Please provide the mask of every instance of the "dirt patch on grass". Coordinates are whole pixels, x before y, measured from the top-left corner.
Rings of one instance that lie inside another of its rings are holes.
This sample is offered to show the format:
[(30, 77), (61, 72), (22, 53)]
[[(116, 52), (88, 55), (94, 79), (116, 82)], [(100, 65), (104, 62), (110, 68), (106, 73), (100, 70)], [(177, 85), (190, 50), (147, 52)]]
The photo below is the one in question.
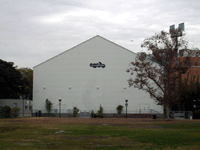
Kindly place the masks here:
[(148, 124), (165, 123), (200, 123), (200, 120), (173, 120), (167, 121), (163, 119), (149, 119), (127, 118), (129, 119), (121, 118), (82, 118), (64, 118), (46, 117), (34, 117), (30, 118), (15, 118), (3, 120), (3, 122), (10, 123), (17, 123), (40, 124), (95, 124), (93, 125), (102, 124)]
[(20, 128), (18, 127), (0, 127), (0, 133), (12, 132)]
[(113, 126), (118, 126), (125, 127), (138, 128), (149, 128), (160, 129), (164, 129), (164, 127), (157, 125), (154, 124), (150, 125), (144, 125), (146, 124), (142, 125), (144, 124), (138, 125), (133, 125), (119, 124), (110, 124)]
[(23, 146), (31, 146), (33, 144), (29, 143), (15, 143), (15, 144)]
[(84, 140), (93, 139), (91, 140), (102, 139), (108, 139), (108, 137), (104, 136), (81, 136), (77, 137), (67, 136), (61, 136), (61, 138), (70, 139)]

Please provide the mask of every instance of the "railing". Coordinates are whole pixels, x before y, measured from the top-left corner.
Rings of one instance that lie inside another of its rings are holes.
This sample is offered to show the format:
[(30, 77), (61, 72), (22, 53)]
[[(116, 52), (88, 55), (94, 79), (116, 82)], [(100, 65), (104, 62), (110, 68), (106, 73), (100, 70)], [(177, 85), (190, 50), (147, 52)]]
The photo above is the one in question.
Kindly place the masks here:
[[(128, 110), (127, 113), (128, 118), (153, 118), (156, 114), (157, 118), (165, 118), (165, 112), (159, 112), (152, 109), (145, 109), (141, 110)], [(30, 114), (32, 113), (19, 113), (18, 117), (40, 117), (38, 116), (45, 117), (59, 117), (59, 110), (57, 111), (52, 110), (52, 112), (51, 113), (47, 113), (46, 110), (41, 110), (41, 114), (37, 113), (39, 112), (35, 110), (31, 111), (34, 113)], [(193, 114), (192, 111), (170, 111), (170, 119), (191, 119), (193, 118)], [(104, 118), (125, 118), (126, 116), (126, 112), (124, 111), (123, 110), (121, 114), (118, 114), (116, 110), (103, 110), (103, 114)], [(78, 113), (77, 117), (88, 118), (92, 117), (91, 116), (91, 112), (93, 111), (94, 115), (98, 113), (98, 110), (83, 111), (81, 109)], [(69, 109), (65, 110), (62, 110), (60, 114), (60, 117), (73, 117), (73, 109)]]

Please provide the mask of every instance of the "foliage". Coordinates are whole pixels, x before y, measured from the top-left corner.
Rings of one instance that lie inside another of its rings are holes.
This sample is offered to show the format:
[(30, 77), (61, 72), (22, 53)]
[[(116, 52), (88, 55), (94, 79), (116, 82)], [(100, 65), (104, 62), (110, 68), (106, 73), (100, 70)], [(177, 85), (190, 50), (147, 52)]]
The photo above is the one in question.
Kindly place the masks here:
[(73, 107), (73, 117), (77, 117), (79, 110), (77, 107)]
[(93, 109), (91, 112), (91, 118), (94, 118), (94, 114), (95, 116)]
[(46, 109), (48, 113), (51, 113), (52, 109), (53, 102), (52, 104), (51, 101), (47, 99), (46, 100)]
[(118, 105), (116, 109), (118, 114), (120, 115), (121, 114), (123, 110), (123, 106), (122, 105)]
[(100, 107), (98, 111), (98, 115), (101, 116), (103, 115), (103, 108), (100, 104)]
[(23, 99), (28, 99), (32, 100), (33, 86), (33, 70), (29, 68), (19, 68), (21, 69), (17, 69), (21, 74), (22, 91), (21, 90), (20, 97), (21, 95)]
[[(136, 88), (146, 91), (157, 103), (157, 104), (161, 105), (165, 107), (167, 112), (167, 119), (169, 119), (169, 108), (177, 104), (180, 100), (181, 92), (179, 87), (178, 89), (178, 80), (183, 73), (184, 75), (190, 66), (189, 64), (192, 53), (194, 49), (187, 50), (188, 43), (183, 37), (184, 35), (181, 37), (170, 38), (170, 34), (161, 30), (161, 33), (151, 37), (145, 39), (141, 46), (143, 48), (148, 48), (148, 53), (142, 53), (136, 56), (135, 61), (131, 63), (129, 68), (126, 71), (132, 75), (135, 73), (135, 77), (128, 80), (129, 86), (133, 86)], [(178, 57), (178, 51), (181, 50), (185, 53), (188, 55), (184, 57)], [(177, 36), (182, 34), (180, 30), (176, 29), (176, 30), (172, 31), (172, 35), (177, 35)]]
[(0, 117), (5, 118), (10, 118), (11, 116), (11, 108), (9, 106), (5, 106), (1, 108), (2, 115), (1, 113), (2, 116)]
[[(172, 107), (172, 110), (176, 111), (176, 110), (180, 111), (181, 110), (190, 111), (194, 111), (198, 109), (200, 96), (199, 92), (200, 90), (199, 76), (191, 75), (191, 77), (188, 71), (187, 76), (184, 80), (181, 76), (178, 82), (178, 88), (182, 91), (180, 96), (181, 102), (176, 105)], [(195, 110), (194, 105), (197, 105), (197, 107)]]
[(24, 99), (30, 99), (32, 100), (33, 79), (33, 70), (29, 68), (23, 68), (17, 69), (17, 67), (16, 65), (15, 67), (13, 62), (7, 62), (0, 59), (0, 75), (1, 73), (0, 80), (0, 99), (4, 99), (13, 98), (18, 99), (21, 97)]
[(20, 109), (21, 108), (15, 107), (11, 109), (12, 115), (12, 117), (16, 118), (17, 117), (18, 117)]
[(13, 62), (7, 62), (0, 59), (0, 75), (1, 73), (0, 80), (0, 99), (4, 99), (13, 98), (17, 99), (19, 98), (19, 94), (21, 90), (20, 91), (21, 85), (21, 75), (19, 71), (15, 69), (17, 68), (16, 67)]

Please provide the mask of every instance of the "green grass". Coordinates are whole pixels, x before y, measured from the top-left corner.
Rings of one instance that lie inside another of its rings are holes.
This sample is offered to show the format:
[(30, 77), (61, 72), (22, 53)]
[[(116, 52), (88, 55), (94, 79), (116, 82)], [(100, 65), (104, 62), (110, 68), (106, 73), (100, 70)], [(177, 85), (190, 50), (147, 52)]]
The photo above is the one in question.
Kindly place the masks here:
[[(97, 125), (83, 124), (44, 124), (12, 123), (7, 123), (1, 124), (0, 122), (0, 149), (32, 149), (36, 150), (41, 149), (78, 149), (82, 150), (91, 149), (106, 149), (110, 150), (129, 149), (149, 149), (147, 150), (160, 149), (168, 150), (175, 149), (200, 149), (200, 124), (194, 123), (161, 123), (156, 125), (164, 128), (139, 128), (128, 126)], [(62, 130), (65, 132), (58, 132)], [(140, 127), (139, 123), (137, 126)]]

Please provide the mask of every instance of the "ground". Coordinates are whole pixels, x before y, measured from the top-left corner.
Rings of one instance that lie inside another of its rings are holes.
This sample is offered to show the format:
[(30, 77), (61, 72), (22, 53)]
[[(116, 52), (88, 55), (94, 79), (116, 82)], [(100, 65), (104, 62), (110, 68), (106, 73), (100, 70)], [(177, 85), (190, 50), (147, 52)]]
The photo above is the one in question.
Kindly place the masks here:
[(155, 149), (170, 150), (200, 150), (200, 120), (171, 120), (167, 121), (163, 119), (155, 119), (113, 118), (68, 118), (28, 117), (26, 118), (20, 118), (0, 119), (0, 149), (4, 149), (8, 150), (13, 149), (32, 149), (36, 150), (43, 149), (62, 149), (77, 150), (88, 149), (92, 150), (101, 149), (127, 150), (132, 149), (151, 150)]
[(57, 123), (74, 124), (117, 124), (121, 125), (126, 124), (132, 124), (134, 123), (145, 124), (154, 123), (152, 124), (161, 123), (200, 123), (200, 120), (188, 120), (184, 119), (174, 120), (156, 119), (151, 119), (147, 118), (141, 119), (129, 118), (125, 119), (127, 118), (65, 118), (47, 117), (30, 117), (25, 119), (23, 118), (6, 119), (10, 122), (14, 122), (35, 123)]

